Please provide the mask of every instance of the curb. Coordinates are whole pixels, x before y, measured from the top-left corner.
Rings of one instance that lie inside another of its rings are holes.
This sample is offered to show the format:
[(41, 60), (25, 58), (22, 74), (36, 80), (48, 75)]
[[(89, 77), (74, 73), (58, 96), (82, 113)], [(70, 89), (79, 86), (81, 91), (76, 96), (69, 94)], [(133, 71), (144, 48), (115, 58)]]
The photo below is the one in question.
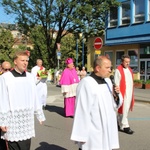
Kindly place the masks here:
[(148, 103), (150, 103), (150, 101), (146, 100), (135, 99), (135, 102)]

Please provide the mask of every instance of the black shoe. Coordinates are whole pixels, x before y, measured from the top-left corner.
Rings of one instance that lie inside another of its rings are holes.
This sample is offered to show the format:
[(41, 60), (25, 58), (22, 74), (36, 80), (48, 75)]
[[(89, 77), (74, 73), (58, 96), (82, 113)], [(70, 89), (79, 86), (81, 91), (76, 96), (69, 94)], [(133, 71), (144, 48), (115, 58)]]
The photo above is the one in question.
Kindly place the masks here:
[(121, 129), (118, 121), (117, 120), (118, 131), (121, 131)]
[(120, 131), (121, 130), (119, 124), (118, 127), (118, 131)]
[(45, 110), (46, 110), (46, 106), (42, 106), (42, 109)]
[(128, 128), (124, 128), (123, 131), (128, 134), (133, 134), (135, 132), (131, 130), (129, 126)]

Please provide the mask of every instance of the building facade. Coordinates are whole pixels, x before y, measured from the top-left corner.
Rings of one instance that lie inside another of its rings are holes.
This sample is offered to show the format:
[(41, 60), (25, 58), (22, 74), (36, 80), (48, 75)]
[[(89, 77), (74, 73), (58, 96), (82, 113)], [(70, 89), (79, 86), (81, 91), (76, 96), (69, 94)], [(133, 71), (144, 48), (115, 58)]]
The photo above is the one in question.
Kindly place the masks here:
[[(104, 39), (103, 40), (103, 47), (98, 51), (100, 51), (99, 55), (103, 54), (109, 56), (112, 61), (113, 67), (114, 69), (119, 65), (121, 60), (121, 56), (124, 54), (128, 54), (131, 58), (131, 68), (132, 68), (135, 75), (137, 74), (140, 76), (136, 76), (136, 78), (146, 80), (150, 79), (150, 0), (117, 0), (120, 2), (120, 6), (117, 8), (111, 8), (110, 12), (108, 16), (108, 20), (106, 24), (105, 36), (100, 38)], [(94, 41), (94, 37), (89, 40), (90, 41), (87, 46), (88, 46), (88, 51), (87, 55), (88, 61), (87, 65), (88, 71), (91, 71), (93, 59), (97, 56), (96, 51), (93, 46)]]
[(113, 67), (116, 68), (120, 63), (120, 59), (123, 54), (128, 54), (131, 58), (131, 68), (132, 68), (134, 73), (135, 73), (139, 72), (140, 76), (139, 78), (145, 80), (146, 80), (150, 79), (150, 0), (117, 0), (122, 4), (117, 8), (111, 8), (110, 13), (108, 17), (108, 21), (106, 25), (105, 41), (104, 52), (105, 55), (109, 55), (113, 63)]

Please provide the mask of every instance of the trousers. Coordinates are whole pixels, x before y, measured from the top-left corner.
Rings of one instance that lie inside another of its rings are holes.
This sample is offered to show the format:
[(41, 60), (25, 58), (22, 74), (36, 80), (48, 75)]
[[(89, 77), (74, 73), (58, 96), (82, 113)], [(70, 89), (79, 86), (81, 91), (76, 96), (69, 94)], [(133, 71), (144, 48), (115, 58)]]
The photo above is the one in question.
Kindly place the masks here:
[(30, 150), (31, 140), (32, 139), (28, 139), (26, 140), (15, 142), (8, 141), (8, 146), (9, 150)]

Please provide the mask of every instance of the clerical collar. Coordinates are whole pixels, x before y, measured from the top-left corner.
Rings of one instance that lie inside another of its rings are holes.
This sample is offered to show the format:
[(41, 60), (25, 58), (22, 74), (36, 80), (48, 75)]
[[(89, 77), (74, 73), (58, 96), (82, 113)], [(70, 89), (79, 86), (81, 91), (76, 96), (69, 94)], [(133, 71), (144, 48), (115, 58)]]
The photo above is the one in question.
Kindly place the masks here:
[(26, 73), (25, 70), (22, 74), (18, 72), (14, 69), (10, 72), (15, 76), (13, 77), (26, 77)]
[(124, 69), (128, 69), (126, 68), (125, 68), (123, 64), (121, 64)]
[(106, 80), (105, 82), (104, 78), (100, 77), (94, 74), (96, 73), (92, 72), (90, 76), (94, 78), (96, 80), (98, 84), (106, 84)]

